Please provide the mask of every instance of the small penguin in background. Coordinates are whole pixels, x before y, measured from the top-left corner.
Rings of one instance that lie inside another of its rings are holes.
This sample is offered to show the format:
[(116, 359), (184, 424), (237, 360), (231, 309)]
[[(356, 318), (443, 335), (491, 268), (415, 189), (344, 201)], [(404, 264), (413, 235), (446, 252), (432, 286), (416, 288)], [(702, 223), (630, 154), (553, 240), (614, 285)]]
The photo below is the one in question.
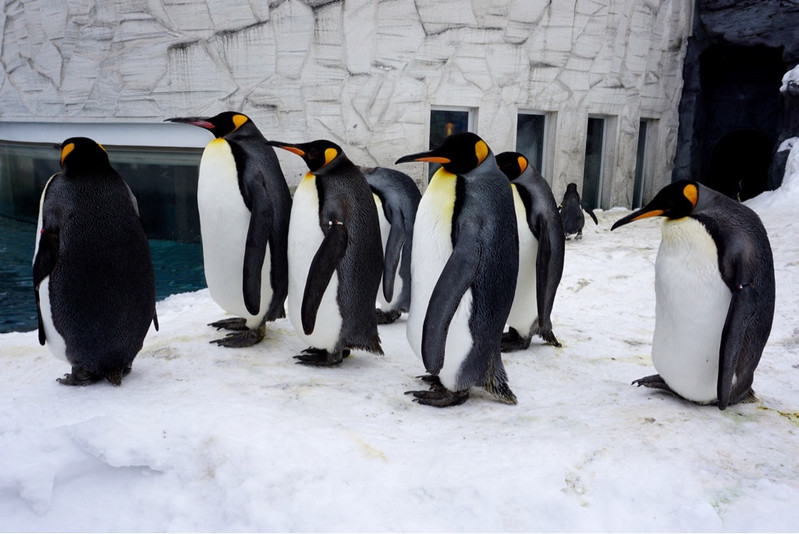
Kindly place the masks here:
[(384, 256), (382, 291), (378, 291), (377, 300), (380, 306), (376, 311), (378, 324), (390, 324), (400, 317), (401, 313), (409, 310), (411, 294), (411, 264), (413, 229), (417, 210), (421, 197), (419, 189), (411, 177), (399, 171), (383, 167), (369, 168), (360, 167), (373, 193), (378, 213)]
[(289, 288), (288, 305), (289, 317), (300, 338), (311, 346), (296, 357), (300, 364), (316, 366), (338, 366), (352, 349), (361, 349), (379, 354), (383, 353), (378, 335), (375, 303), (383, 268), (383, 257), (378, 218), (373, 197), (366, 179), (338, 145), (327, 140), (318, 140), (307, 143), (293, 144), (270, 140), (272, 146), (279, 147), (302, 157), (309, 169), (295, 191), (289, 230)]
[(265, 336), (265, 323), (285, 316), (284, 304), (288, 290), (287, 246), (289, 217), (292, 201), (288, 187), (274, 151), (250, 118), (240, 113), (228, 111), (209, 118), (171, 118), (167, 121), (194, 125), (209, 130), (215, 137), (204, 149), (199, 170), (198, 199), (205, 277), (211, 296), (221, 308), (238, 317), (212, 322), (209, 326), (233, 331), (223, 338), (211, 341), (221, 346), (238, 348), (251, 346), (260, 342)]
[(422, 379), (430, 385), (429, 390), (408, 392), (420, 403), (440, 407), (461, 404), (468, 399), (470, 387), (482, 387), (503, 403), (514, 404), (518, 401), (507, 383), (507, 377), (501, 358), (500, 343), (515, 291), (519, 260), (518, 236), (512, 191), (507, 178), (502, 174), (488, 145), (475, 133), (465, 132), (448, 136), (440, 146), (430, 151), (403, 156), (396, 163), (416, 161), (441, 163), (442, 167), (434, 174), (420, 202), (414, 227), (412, 262), (412, 293), (407, 325), (408, 339), (413, 349), (422, 359), (428, 374)]
[(65, 140), (60, 146), (60, 164), (63, 170), (49, 178), (41, 195), (33, 265), (33, 277), (38, 317), (38, 334), (40, 345), (46, 345), (53, 354), (71, 363), (71, 372), (58, 380), (63, 385), (84, 386), (105, 379), (118, 387), (123, 377), (130, 373), (133, 360), (141, 349), (151, 323), (158, 329), (155, 301), (155, 279), (149, 246), (139, 215), (137, 201), (126, 183), (111, 165), (104, 147), (89, 138), (75, 137)]
[(565, 240), (563, 225), (554, 196), (546, 181), (525, 156), (517, 152), (504, 152), (495, 157), (500, 170), (509, 178), (513, 190), (519, 239), (519, 271), (513, 303), (508, 319), (509, 331), (502, 336), (502, 352), (528, 349), (533, 335), (539, 335), (548, 343), (557, 347), (561, 346), (552, 331), (551, 314), (555, 297), (562, 275), (564, 262)]
[(582, 232), (585, 222), (583, 211), (587, 212), (597, 226), (598, 221), (593, 211), (588, 204), (582, 201), (579, 194), (575, 183), (568, 183), (560, 208), (560, 213), (563, 223), (566, 240), (574, 239), (578, 240), (582, 239)]
[(662, 239), (655, 264), (656, 320), (652, 346), (652, 360), (658, 374), (636, 380), (632, 384), (665, 390), (699, 404), (717, 403), (721, 410), (734, 403), (756, 400), (752, 389), (753, 377), (771, 330), (775, 304), (775, 279), (772, 253), (767, 233), (757, 214), (749, 208), (705, 186), (692, 181), (682, 180), (666, 186), (644, 207), (617, 221), (610, 230), (647, 217), (663, 216)]

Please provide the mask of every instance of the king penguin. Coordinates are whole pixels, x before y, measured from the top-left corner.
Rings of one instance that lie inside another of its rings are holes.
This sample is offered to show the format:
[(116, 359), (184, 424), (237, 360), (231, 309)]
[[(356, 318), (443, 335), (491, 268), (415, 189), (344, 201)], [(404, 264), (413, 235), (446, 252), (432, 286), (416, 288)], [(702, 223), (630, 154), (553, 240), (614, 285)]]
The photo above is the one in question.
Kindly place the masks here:
[(519, 239), (519, 271), (513, 304), (508, 319), (509, 331), (502, 336), (502, 351), (507, 352), (529, 348), (532, 335), (539, 335), (549, 344), (559, 347), (559, 343), (552, 331), (551, 314), (557, 289), (563, 272), (565, 245), (565, 239), (563, 225), (554, 196), (548, 184), (534, 166), (530, 165), (526, 157), (518, 152), (505, 152), (495, 156), (499, 167), (511, 182), (514, 198)]
[(221, 346), (237, 348), (251, 346), (261, 341), (265, 334), (265, 323), (285, 316), (284, 304), (288, 290), (287, 245), (289, 216), (292, 202), (289, 190), (275, 153), (251, 119), (244, 114), (228, 111), (209, 118), (171, 118), (166, 121), (191, 124), (208, 130), (216, 137), (206, 146), (201, 159), (197, 192), (205, 277), (212, 298), (224, 310), (237, 317), (209, 323), (212, 327), (234, 331), (223, 338), (211, 341)]
[(503, 403), (514, 404), (518, 401), (508, 385), (500, 350), (501, 337), (513, 300), (519, 264), (518, 233), (515, 219), (513, 194), (507, 178), (502, 174), (488, 145), (475, 133), (465, 132), (448, 136), (440, 146), (430, 151), (403, 156), (396, 163), (419, 161), (439, 163), (443, 166), (434, 174), (420, 202), (414, 229), (411, 270), (412, 292), (406, 334), (413, 349), (422, 359), (428, 374), (423, 379), (430, 384), (429, 390), (411, 392), (419, 403), (440, 407), (461, 404), (468, 399), (470, 386), (482, 387)]
[(753, 377), (771, 330), (775, 304), (775, 279), (772, 253), (766, 231), (758, 216), (749, 208), (697, 182), (682, 180), (666, 186), (644, 207), (617, 221), (611, 229), (648, 217), (663, 216), (662, 237), (655, 265), (656, 319), (652, 347), (652, 361), (659, 374), (638, 379), (632, 384), (662, 389), (699, 404), (717, 403), (721, 410), (734, 403), (755, 399), (752, 389)]
[(382, 291), (378, 291), (378, 302), (380, 307), (377, 311), (378, 324), (388, 324), (394, 322), (402, 313), (409, 310), (411, 294), (411, 260), (414, 223), (421, 196), (419, 189), (411, 177), (402, 172), (384, 167), (366, 168), (361, 169), (373, 193), (380, 223), (381, 236), (384, 252), (384, 261), (382, 281)]
[(375, 303), (382, 273), (383, 257), (377, 212), (371, 191), (363, 175), (337, 144), (324, 140), (317, 140), (307, 143), (293, 144), (270, 140), (271, 145), (284, 149), (302, 157), (309, 169), (295, 191), (289, 230), (289, 290), (288, 305), (289, 317), (300, 338), (311, 346), (296, 357), (300, 364), (318, 366), (338, 366), (352, 349), (361, 349), (379, 354), (383, 354), (378, 334)]
[(585, 222), (585, 217), (583, 211), (587, 212), (597, 226), (598, 221), (590, 206), (581, 200), (576, 183), (568, 183), (560, 208), (560, 214), (562, 218), (566, 239), (571, 239), (580, 240), (582, 237), (582, 232)]
[(81, 136), (65, 140), (60, 146), (60, 163), (63, 171), (52, 176), (46, 184), (41, 196), (33, 264), (33, 276), (38, 317), (39, 344), (46, 345), (53, 354), (71, 363), (71, 373), (57, 380), (64, 385), (86, 385), (105, 379), (117, 387), (131, 370), (133, 360), (141, 349), (151, 323), (158, 329), (155, 302), (155, 277), (148, 243), (139, 215), (137, 201), (124, 180), (111, 165), (105, 149), (93, 140)]

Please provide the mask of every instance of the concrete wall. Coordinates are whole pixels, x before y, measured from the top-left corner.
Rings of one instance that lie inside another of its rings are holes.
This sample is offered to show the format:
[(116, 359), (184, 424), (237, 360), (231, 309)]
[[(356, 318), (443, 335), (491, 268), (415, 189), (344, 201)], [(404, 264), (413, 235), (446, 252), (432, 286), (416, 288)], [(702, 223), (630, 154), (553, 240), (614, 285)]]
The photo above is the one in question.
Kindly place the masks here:
[[(692, 0), (292, 0), (278, 1), (238, 0), (6, 0), (2, 15), (0, 122), (159, 122), (170, 116), (211, 115), (230, 108), (248, 114), (268, 138), (296, 142), (326, 137), (339, 143), (356, 164), (392, 166), (398, 156), (427, 149), (430, 106), (470, 107), (477, 109), (476, 130), (497, 153), (515, 148), (516, 113), (521, 109), (549, 113), (551, 133), (543, 172), (559, 199), (570, 181), (582, 186), (586, 124), (589, 114), (611, 117), (608, 139), (612, 152), (604, 179), (603, 207), (631, 205), (639, 119), (657, 119), (648, 135), (655, 148), (653, 178), (645, 192), (645, 199), (670, 180), (675, 150), (683, 57), (692, 17)], [(279, 154), (289, 181), (296, 183), (305, 169), (296, 155)], [(421, 164), (401, 166), (422, 184), (425, 170)]]

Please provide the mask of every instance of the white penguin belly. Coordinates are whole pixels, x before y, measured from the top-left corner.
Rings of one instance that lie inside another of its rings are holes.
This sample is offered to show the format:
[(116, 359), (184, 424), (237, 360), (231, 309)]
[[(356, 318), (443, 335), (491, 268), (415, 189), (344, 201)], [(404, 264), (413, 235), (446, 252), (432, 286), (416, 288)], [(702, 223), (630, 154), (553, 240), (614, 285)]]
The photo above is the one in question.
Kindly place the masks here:
[(47, 347), (54, 356), (68, 362), (66, 351), (66, 344), (64, 339), (56, 329), (54, 325), (51, 310), (49, 290), (49, 275), (41, 281), (39, 288), (39, 306), (46, 340), (45, 342)]
[(337, 300), (338, 278), (335, 270), (320, 303), (313, 332), (309, 335), (305, 335), (302, 324), (301, 311), (305, 287), (312, 260), (324, 239), (324, 235), (319, 225), (319, 199), (314, 176), (309, 173), (305, 175), (295, 192), (291, 211), (289, 228), (288, 269), (289, 280), (288, 307), (289, 318), (299, 337), (310, 346), (331, 351), (338, 345), (342, 324), (342, 319)]
[(211, 142), (204, 151), (200, 166), (198, 189), (198, 206), (201, 229), (205, 275), (210, 294), (216, 303), (227, 312), (247, 319), (248, 328), (257, 327), (268, 309), (272, 296), (270, 277), (271, 263), (268, 245), (261, 273), (261, 295), (259, 312), (255, 317), (248, 312), (244, 302), (243, 281), (243, 269), (245, 248), (251, 213), (244, 203), (238, 184), (236, 166), (230, 147), (226, 141), (218, 139)]
[[(66, 354), (66, 344), (64, 339), (55, 328), (53, 321), (50, 301), (49, 288), (49, 274), (40, 283), (38, 291), (39, 293), (39, 310), (41, 315), (45, 338), (45, 344), (53, 355), (68, 362)], [(43, 228), (43, 205), (46, 192), (49, 185), (55, 176), (54, 174), (47, 181), (40, 197), (34, 254), (34, 264), (38, 250)]]
[[(455, 195), (455, 177), (440, 168), (429, 184), (420, 202), (414, 226), (411, 266), (411, 303), (407, 321), (407, 335), (409, 343), (417, 355), (421, 358), (422, 333), (429, 302), (436, 284), (453, 250), (451, 232)], [(471, 290), (467, 290), (460, 302), (448, 329), (443, 369), (438, 373), (442, 384), (450, 390), (457, 389), (460, 368), (471, 349), (473, 341), (468, 323), (471, 312), (472, 296)]]
[[(393, 310), (397, 303), (402, 290), (402, 280), (399, 275), (399, 267), (395, 273), (394, 282), (394, 288), (391, 301), (387, 300), (383, 292), (383, 281), (381, 277), (381, 284), (377, 294), (377, 303), (381, 310), (385, 311), (389, 311)], [(377, 195), (373, 195), (377, 209), (382, 245), (385, 259), (386, 247), (391, 226), (390, 222), (386, 218), (383, 209), (381, 200)], [(404, 248), (398, 263), (399, 266), (402, 261), (402, 254), (404, 254)]]
[(662, 239), (656, 262), (656, 321), (652, 347), (652, 360), (657, 371), (670, 388), (684, 398), (700, 403), (710, 403), (717, 400), (717, 384), (719, 365), (719, 350), (722, 333), (732, 294), (721, 278), (718, 266), (718, 251), (712, 238), (698, 221), (687, 217), (674, 221), (664, 221), (662, 228)]
[(515, 185), (512, 184), (519, 239), (519, 268), (515, 293), (512, 306), (506, 323), (515, 329), (524, 337), (530, 336), (532, 326), (537, 317), (536, 268), (536, 263), (538, 248), (538, 241), (533, 235), (527, 223), (527, 218), (525, 209)]

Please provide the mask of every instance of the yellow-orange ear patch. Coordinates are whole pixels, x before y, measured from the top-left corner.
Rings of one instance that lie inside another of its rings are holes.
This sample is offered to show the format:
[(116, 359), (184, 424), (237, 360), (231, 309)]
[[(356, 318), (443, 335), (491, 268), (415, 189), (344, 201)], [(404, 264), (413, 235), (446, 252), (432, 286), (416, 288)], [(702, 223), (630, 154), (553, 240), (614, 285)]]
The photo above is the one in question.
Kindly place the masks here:
[(478, 161), (478, 165), (482, 163), (488, 155), (489, 149), (487, 145), (484, 141), (480, 140), (475, 145), (475, 154)]
[(698, 197), (698, 191), (697, 187), (693, 184), (688, 184), (690, 185), (686, 185), (683, 191), (684, 196), (691, 202), (694, 207), (696, 206)]
[(234, 122), (235, 130), (239, 128), (248, 121), (248, 119), (245, 115), (239, 114), (237, 114), (232, 117), (233, 124)]
[(519, 156), (518, 159), (518, 163), (520, 170), (521, 173), (524, 173), (528, 165), (527, 159), (523, 156)]
[(324, 165), (327, 165), (332, 161), (338, 156), (338, 151), (334, 148), (330, 147), (332, 148), (327, 148), (325, 151), (325, 161)]
[(67, 156), (75, 149), (75, 144), (73, 143), (69, 143), (63, 147), (61, 152), (60, 163), (61, 167), (63, 167), (64, 161)]

